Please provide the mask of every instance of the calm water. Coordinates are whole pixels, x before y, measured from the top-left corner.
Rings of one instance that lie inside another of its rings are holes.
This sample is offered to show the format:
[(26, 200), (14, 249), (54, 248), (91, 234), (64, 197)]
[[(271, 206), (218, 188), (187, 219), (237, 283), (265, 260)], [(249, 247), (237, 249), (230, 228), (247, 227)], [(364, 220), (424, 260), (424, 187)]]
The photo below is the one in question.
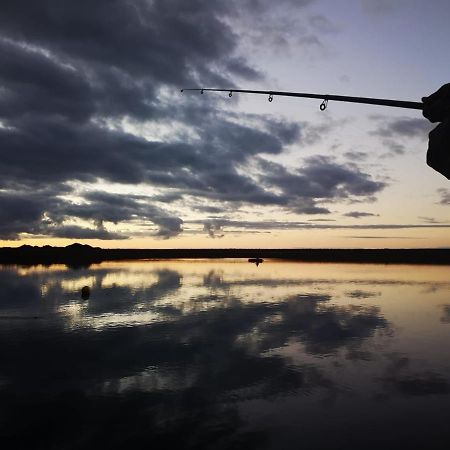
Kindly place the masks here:
[[(75, 271), (64, 266), (21, 268), (0, 266), (0, 426), (3, 448), (31, 448), (60, 449), (96, 448), (285, 449), (450, 448), (450, 267), (308, 264), (267, 261), (258, 267), (242, 261), (161, 261), (149, 262), (106, 263)], [(79, 293), (84, 285), (91, 286), (91, 297), (84, 301)]]

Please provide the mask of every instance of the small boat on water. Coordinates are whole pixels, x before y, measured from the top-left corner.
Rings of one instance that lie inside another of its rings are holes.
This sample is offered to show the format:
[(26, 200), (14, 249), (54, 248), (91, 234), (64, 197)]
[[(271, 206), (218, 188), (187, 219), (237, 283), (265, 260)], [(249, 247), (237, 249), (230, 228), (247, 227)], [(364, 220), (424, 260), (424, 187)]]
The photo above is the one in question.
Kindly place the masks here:
[(248, 261), (250, 263), (255, 263), (256, 265), (257, 266), (263, 262), (264, 260), (262, 258), (256, 257), (258, 258), (249, 258)]

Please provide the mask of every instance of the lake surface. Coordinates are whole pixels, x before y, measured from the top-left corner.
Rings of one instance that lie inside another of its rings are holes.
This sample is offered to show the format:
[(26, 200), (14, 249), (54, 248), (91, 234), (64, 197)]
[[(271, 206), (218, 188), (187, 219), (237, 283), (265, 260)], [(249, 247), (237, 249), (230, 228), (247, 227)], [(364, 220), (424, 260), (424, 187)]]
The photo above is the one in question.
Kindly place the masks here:
[[(75, 270), (64, 266), (0, 267), (0, 424), (2, 448), (84, 449), (89, 448), (289, 449), (450, 448), (450, 267), (316, 264), (267, 261), (258, 267), (243, 261), (145, 261), (102, 264)], [(90, 299), (81, 299), (82, 286), (91, 287)]]

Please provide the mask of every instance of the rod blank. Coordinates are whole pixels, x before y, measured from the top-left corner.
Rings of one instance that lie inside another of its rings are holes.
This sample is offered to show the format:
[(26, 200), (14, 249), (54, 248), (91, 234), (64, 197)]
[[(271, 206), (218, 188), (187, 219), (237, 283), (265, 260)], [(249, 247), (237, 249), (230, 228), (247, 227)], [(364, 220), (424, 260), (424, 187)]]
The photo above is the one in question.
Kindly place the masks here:
[(355, 103), (378, 105), (392, 107), (421, 110), (423, 109), (423, 102), (402, 101), (390, 99), (369, 98), (365, 97), (358, 97), (322, 94), (300, 93), (296, 92), (274, 91), (251, 90), (237, 89), (222, 89), (200, 88), (188, 88), (186, 89), (181, 89), (181, 92), (188, 91), (199, 91), (202, 93), (205, 91), (224, 92), (228, 92), (230, 96), (234, 93), (243, 93), (268, 95), (270, 100), (275, 96), (297, 97), (304, 98), (321, 99), (327, 102), (328, 100)]

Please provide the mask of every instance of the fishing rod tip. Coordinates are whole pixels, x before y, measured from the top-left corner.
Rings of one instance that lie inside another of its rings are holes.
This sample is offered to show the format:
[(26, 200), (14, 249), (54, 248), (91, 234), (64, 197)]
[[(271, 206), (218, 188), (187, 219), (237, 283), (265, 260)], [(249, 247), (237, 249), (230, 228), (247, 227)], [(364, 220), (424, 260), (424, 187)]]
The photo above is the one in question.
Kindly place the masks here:
[(181, 89), (180, 92), (183, 93), (184, 91), (184, 89)]

